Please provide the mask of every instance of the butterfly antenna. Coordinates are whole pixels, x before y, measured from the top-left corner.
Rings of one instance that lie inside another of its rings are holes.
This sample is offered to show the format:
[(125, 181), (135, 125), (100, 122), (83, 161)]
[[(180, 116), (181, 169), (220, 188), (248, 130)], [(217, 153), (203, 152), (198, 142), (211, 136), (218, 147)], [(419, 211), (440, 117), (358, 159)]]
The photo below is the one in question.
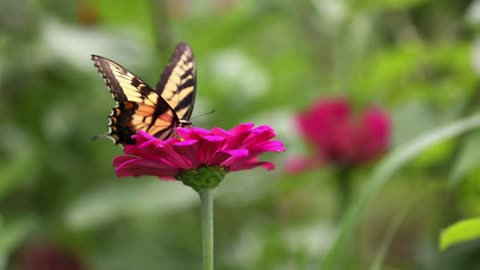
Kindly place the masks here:
[(215, 112), (215, 109), (213, 109), (209, 112), (193, 116), (190, 118), (193, 119), (199, 117), (200, 117), (212, 114)]

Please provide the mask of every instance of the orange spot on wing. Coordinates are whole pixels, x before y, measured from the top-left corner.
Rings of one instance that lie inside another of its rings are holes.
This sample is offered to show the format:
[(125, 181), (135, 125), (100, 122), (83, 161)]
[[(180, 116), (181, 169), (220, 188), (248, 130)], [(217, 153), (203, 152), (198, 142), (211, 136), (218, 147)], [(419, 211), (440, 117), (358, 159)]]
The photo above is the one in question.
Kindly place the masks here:
[(125, 102), (124, 105), (126, 109), (130, 109), (134, 108), (134, 103), (130, 102)]

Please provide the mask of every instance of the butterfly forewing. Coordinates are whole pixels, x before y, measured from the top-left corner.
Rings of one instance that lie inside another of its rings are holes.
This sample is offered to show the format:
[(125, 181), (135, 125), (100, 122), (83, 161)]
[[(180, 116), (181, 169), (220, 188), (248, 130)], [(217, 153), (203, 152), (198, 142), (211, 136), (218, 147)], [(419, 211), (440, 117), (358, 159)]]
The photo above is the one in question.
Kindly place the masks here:
[(179, 126), (179, 119), (171, 106), (154, 90), (139, 78), (122, 66), (110, 60), (100, 56), (92, 55), (92, 60), (95, 66), (104, 79), (117, 104), (113, 109), (109, 117), (109, 129), (107, 136), (112, 138), (118, 144), (126, 145), (135, 143), (131, 136), (137, 133), (138, 130), (142, 130), (159, 138), (164, 139), (173, 135), (175, 127)]
[(174, 110), (179, 119), (184, 120), (188, 120), (192, 113), (195, 99), (196, 89), (196, 74), (193, 51), (187, 43), (179, 43), (176, 47), (174, 52), (171, 57), (169, 64), (165, 67), (160, 80), (157, 84), (155, 89), (168, 103)]

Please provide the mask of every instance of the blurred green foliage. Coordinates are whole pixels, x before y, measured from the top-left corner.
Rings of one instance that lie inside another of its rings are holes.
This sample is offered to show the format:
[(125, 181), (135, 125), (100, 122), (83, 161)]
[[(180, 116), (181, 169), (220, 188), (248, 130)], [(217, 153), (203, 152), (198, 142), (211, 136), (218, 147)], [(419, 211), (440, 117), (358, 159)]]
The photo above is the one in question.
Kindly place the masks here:
[[(87, 0), (0, 1), (0, 193), (0, 269), (12, 269), (18, 253), (26, 243), (43, 239), (56, 242), (75, 253), (91, 269), (199, 269), (201, 258), (199, 203), (196, 194), (178, 182), (165, 182), (150, 178), (116, 179), (111, 160), (122, 151), (107, 140), (91, 141), (92, 136), (106, 132), (107, 115), (114, 103), (90, 60), (90, 54), (95, 53), (116, 60), (154, 86), (176, 42), (187, 41), (194, 49), (198, 73), (198, 90), (194, 116), (214, 110), (214, 114), (193, 118), (195, 126), (228, 128), (245, 121), (271, 125), (286, 144), (287, 153), (272, 157), (279, 167), (273, 172), (258, 170), (230, 174), (215, 192), (216, 260), (217, 269), (319, 269), (341, 226), (336, 218), (335, 168), (325, 168), (293, 176), (286, 175), (283, 164), (289, 156), (308, 152), (308, 148), (295, 131), (293, 115), (323, 96), (348, 95), (359, 108), (369, 103), (379, 104), (391, 113), (394, 124), (393, 146), (404, 145), (425, 133), (479, 112), (480, 98), (478, 75), (480, 71), (480, 1), (378, 0), (361, 1), (335, 0), (266, 1), (206, 0), (143, 0), (139, 1)], [(438, 236), (442, 229), (463, 218), (480, 215), (480, 139), (478, 131), (470, 131), (430, 147), (416, 156), (375, 193), (367, 193), (369, 202), (358, 213), (360, 220), (347, 242), (352, 243), (348, 252), (337, 254), (345, 269), (367, 269), (386, 246), (381, 269), (480, 269), (480, 240), (452, 247), (441, 253), (437, 248)], [(354, 194), (361, 193), (376, 164), (354, 171)]]

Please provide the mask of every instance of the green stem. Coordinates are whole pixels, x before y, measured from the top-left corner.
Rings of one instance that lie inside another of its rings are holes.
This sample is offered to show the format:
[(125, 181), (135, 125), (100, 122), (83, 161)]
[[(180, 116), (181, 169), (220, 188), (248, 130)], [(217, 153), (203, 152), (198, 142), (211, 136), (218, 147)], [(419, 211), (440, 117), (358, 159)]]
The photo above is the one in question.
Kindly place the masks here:
[(336, 216), (337, 222), (340, 222), (342, 217), (347, 210), (351, 199), (351, 192), (352, 186), (350, 174), (350, 168), (341, 168), (339, 172), (338, 171), (338, 176), (335, 180), (337, 185), (337, 194), (338, 206)]
[(202, 241), (203, 263), (203, 270), (214, 270), (214, 248), (213, 211), (213, 193), (212, 189), (206, 189), (202, 189), (198, 191), (200, 197), (201, 203), (202, 227)]
[[(341, 224), (344, 216), (348, 209), (351, 199), (352, 187), (351, 168), (346, 167), (339, 168), (337, 175), (339, 176), (335, 180), (337, 184), (337, 194), (338, 206), (335, 220), (337, 224)], [(350, 269), (351, 266), (355, 264), (356, 261), (353, 255), (353, 247), (356, 242), (356, 238), (352, 237), (351, 242), (352, 246), (345, 247), (342, 251), (343, 256), (345, 260), (339, 261), (337, 265), (338, 269)]]

